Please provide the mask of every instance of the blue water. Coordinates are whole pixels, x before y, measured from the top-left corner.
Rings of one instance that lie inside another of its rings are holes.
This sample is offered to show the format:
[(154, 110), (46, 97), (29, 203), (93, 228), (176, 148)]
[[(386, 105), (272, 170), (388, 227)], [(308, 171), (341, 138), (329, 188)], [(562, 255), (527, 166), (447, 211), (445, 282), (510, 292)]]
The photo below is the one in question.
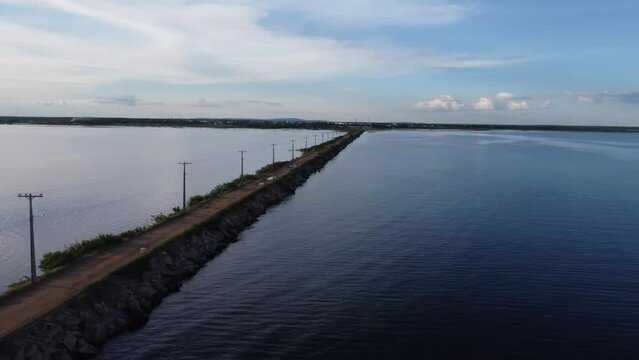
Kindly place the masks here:
[(617, 134), (514, 132), (393, 132), (367, 133), (315, 175), (292, 197), (266, 214), (235, 243), (159, 307), (144, 328), (122, 336), (108, 344), (99, 359), (208, 359), (295, 358), (566, 359), (639, 359), (639, 180), (639, 135)]

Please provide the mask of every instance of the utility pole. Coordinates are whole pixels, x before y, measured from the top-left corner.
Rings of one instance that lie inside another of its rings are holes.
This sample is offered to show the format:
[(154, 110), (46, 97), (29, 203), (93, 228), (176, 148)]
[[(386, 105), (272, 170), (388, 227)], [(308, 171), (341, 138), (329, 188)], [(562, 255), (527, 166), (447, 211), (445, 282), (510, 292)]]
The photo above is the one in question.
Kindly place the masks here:
[(244, 150), (240, 150), (239, 152), (241, 153), (241, 178), (244, 174), (244, 153), (248, 152)]
[(315, 140), (315, 144), (313, 145), (317, 146), (317, 135), (315, 134), (314, 136)]
[(44, 194), (36, 194), (29, 193), (27, 194), (18, 194), (18, 198), (27, 198), (29, 201), (29, 211), (30, 233), (30, 249), (31, 271), (31, 283), (34, 284), (36, 280), (37, 273), (36, 272), (35, 245), (34, 238), (34, 222), (33, 209), (32, 202), (34, 198), (42, 198)]
[(305, 139), (305, 149), (309, 148), (308, 147), (308, 136), (306, 136)]
[(324, 143), (324, 133), (321, 134), (322, 139), (322, 143)]
[(293, 161), (295, 157), (295, 140), (291, 140), (292, 145), (291, 152), (292, 156), (291, 161)]
[(278, 145), (276, 144), (271, 144), (272, 148), (272, 164), (275, 164), (275, 147)]
[(177, 163), (183, 166), (183, 205), (182, 210), (185, 210), (186, 208), (186, 166), (191, 164), (193, 163), (189, 162), (184, 161), (184, 162)]

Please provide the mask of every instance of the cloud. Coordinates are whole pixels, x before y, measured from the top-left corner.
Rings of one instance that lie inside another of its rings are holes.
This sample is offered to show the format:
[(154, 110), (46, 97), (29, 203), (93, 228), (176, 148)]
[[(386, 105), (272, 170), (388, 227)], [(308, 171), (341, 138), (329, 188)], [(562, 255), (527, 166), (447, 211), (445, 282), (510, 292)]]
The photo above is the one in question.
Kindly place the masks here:
[(98, 39), (93, 37), (90, 28), (83, 29), (83, 34), (69, 28), (58, 32), (0, 20), (0, 81), (10, 80), (96, 86), (124, 81), (144, 81), (173, 84), (212, 84), (236, 82), (311, 80), (356, 73), (397, 72), (413, 71), (424, 67), (447, 68), (476, 68), (505, 66), (530, 59), (466, 55), (427, 54), (406, 48), (347, 43), (327, 36), (306, 36), (271, 30), (262, 23), (271, 13), (290, 8), (303, 13), (312, 13), (326, 19), (342, 18), (374, 24), (415, 25), (457, 21), (473, 11), (471, 6), (444, 0), (433, 1), (399, 0), (308, 1), (270, 0), (261, 3), (255, 0), (210, 2), (179, 0), (104, 1), (100, 0), (24, 0), (25, 6), (49, 8), (59, 14), (69, 14), (86, 19), (102, 29), (104, 34)]
[(64, 101), (49, 101), (35, 100), (33, 103), (37, 105), (44, 106), (65, 106), (68, 104)]
[(130, 106), (134, 106), (141, 105), (136, 95), (120, 95), (122, 96), (106, 97), (99, 97), (94, 100), (95, 103), (105, 105), (113, 105)]
[(583, 92), (577, 93), (573, 93), (569, 92), (567, 95), (573, 98), (580, 103), (587, 103), (591, 104), (596, 103), (601, 103), (609, 101), (613, 101), (625, 103), (630, 104), (639, 104), (639, 92), (633, 91), (618, 92), (602, 91), (604, 92), (588, 93)]
[(237, 107), (241, 107), (245, 105), (261, 106), (274, 107), (278, 107), (283, 105), (282, 103), (269, 101), (255, 100), (232, 100), (214, 101), (203, 99), (201, 99), (190, 105), (191, 106), (199, 107), (222, 108)]
[(539, 102), (530, 97), (517, 95), (510, 92), (503, 92), (499, 92), (499, 93), (493, 97), (480, 97), (473, 107), (476, 110), (484, 111), (493, 110), (508, 110), (512, 111), (532, 109), (542, 109), (550, 107), (552, 101), (548, 100)]
[(591, 103), (595, 102), (593, 96), (583, 95), (578, 95), (576, 98), (577, 102), (584, 103)]
[(415, 105), (416, 108), (421, 109), (432, 111), (455, 111), (460, 110), (465, 107), (460, 101), (456, 99), (449, 95), (442, 95), (438, 97), (431, 100), (427, 100), (420, 102)]
[(507, 102), (507, 108), (510, 110), (524, 110), (529, 109), (529, 105), (527, 101), (523, 101), (511, 100)]
[[(546, 108), (550, 106), (551, 102), (547, 100), (540, 103), (534, 101), (529, 97), (519, 96), (509, 92), (500, 92), (492, 97), (482, 96), (473, 104), (472, 109), (479, 111), (496, 111), (503, 110), (516, 111), (521, 110)], [(443, 95), (433, 99), (420, 102), (415, 105), (415, 108), (433, 111), (453, 111), (466, 109), (465, 105), (459, 100), (450, 95)]]
[(427, 67), (447, 69), (471, 69), (494, 68), (507, 66), (534, 61), (539, 57), (530, 56), (510, 57), (505, 57), (497, 56), (488, 58), (474, 55), (467, 55), (461, 56), (457, 55), (441, 56), (423, 56), (415, 55), (416, 60), (414, 61), (422, 66)]
[(481, 97), (478, 102), (477, 101), (474, 105), (474, 109), (477, 110), (494, 110), (495, 108), (493, 100), (487, 97)]
[(496, 99), (501, 100), (508, 100), (514, 98), (514, 96), (512, 93), (506, 92), (499, 92), (495, 97)]
[(337, 25), (360, 26), (383, 26), (414, 27), (446, 24), (461, 21), (478, 12), (477, 6), (473, 5), (468, 1), (434, 0), (326, 0), (320, 1), (273, 0), (265, 2), (276, 9), (294, 9), (294, 12), (312, 20), (329, 23), (333, 26)]
[[(36, 82), (69, 82), (98, 85), (128, 80), (140, 80), (174, 84), (197, 84), (254, 81), (279, 81), (323, 78), (362, 70), (362, 64), (380, 64), (380, 57), (371, 50), (345, 45), (331, 38), (292, 35), (270, 31), (260, 24), (266, 13), (258, 6), (248, 6), (246, 2), (235, 3), (225, 2), (210, 3), (175, 0), (154, 1), (146, 0), (131, 2), (120, 0), (109, 1), (91, 0), (43, 0), (34, 4), (43, 4), (60, 12), (82, 17), (99, 24), (106, 25), (110, 32), (98, 42), (89, 35), (83, 36), (72, 31), (58, 33), (0, 21), (0, 64), (3, 68), (0, 79), (11, 78)], [(122, 38), (122, 29), (128, 33), (128, 38)]]

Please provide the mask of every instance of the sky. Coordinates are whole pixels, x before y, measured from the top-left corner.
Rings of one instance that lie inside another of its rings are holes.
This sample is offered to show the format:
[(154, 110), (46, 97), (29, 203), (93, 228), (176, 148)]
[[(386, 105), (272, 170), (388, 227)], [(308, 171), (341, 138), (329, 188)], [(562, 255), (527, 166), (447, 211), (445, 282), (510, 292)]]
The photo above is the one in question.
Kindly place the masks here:
[(294, 117), (340, 121), (361, 120), (403, 122), (629, 125), (639, 126), (639, 72), (636, 68), (639, 56), (639, 24), (636, 20), (639, 4), (636, 0), (303, 0), (0, 0), (0, 115), (49, 116), (104, 116), (181, 118), (194, 117), (242, 117), (261, 118)]

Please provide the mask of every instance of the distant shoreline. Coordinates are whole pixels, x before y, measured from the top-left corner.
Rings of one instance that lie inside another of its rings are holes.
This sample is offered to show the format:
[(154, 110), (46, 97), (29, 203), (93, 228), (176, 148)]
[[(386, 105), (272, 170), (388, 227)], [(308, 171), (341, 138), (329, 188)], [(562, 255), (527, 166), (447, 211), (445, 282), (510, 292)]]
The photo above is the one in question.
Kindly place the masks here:
[(458, 124), (398, 122), (338, 122), (318, 120), (306, 120), (294, 118), (276, 119), (213, 118), (209, 119), (202, 118), (184, 119), (149, 118), (80, 117), (36, 117), (0, 116), (0, 125), (35, 125), (70, 126), (115, 126), (148, 127), (239, 128), (276, 129), (334, 129), (357, 128), (364, 130), (396, 130), (410, 129), (437, 130), (463, 130), (478, 131), (501, 130), (538, 131), (604, 132), (615, 133), (639, 133), (639, 127), (625, 126), (558, 125)]

